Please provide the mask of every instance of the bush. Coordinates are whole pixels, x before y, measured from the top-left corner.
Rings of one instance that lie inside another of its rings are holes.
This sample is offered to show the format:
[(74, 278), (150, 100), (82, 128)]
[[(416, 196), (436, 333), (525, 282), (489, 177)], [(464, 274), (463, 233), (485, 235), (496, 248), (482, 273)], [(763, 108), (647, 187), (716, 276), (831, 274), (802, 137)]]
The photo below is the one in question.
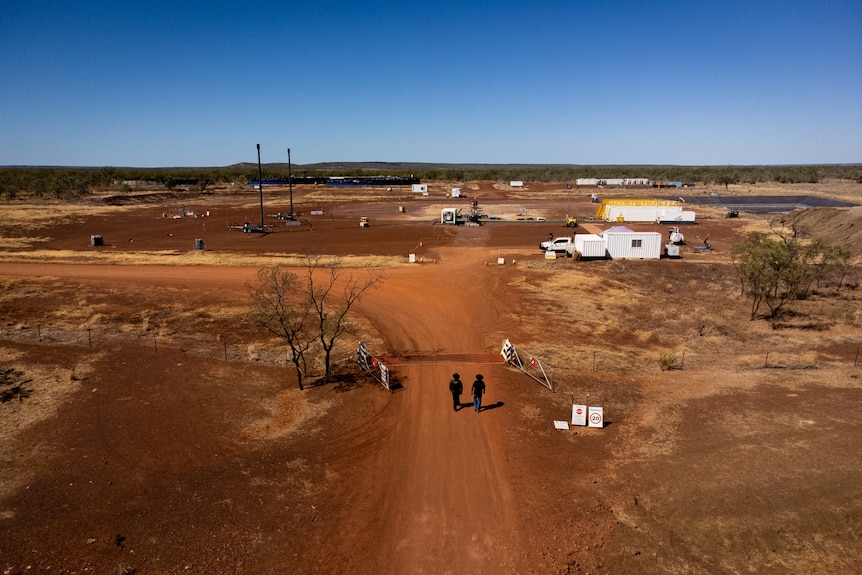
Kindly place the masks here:
[(675, 354), (671, 353), (662, 353), (659, 359), (659, 364), (662, 371), (666, 371), (676, 368), (676, 358)]

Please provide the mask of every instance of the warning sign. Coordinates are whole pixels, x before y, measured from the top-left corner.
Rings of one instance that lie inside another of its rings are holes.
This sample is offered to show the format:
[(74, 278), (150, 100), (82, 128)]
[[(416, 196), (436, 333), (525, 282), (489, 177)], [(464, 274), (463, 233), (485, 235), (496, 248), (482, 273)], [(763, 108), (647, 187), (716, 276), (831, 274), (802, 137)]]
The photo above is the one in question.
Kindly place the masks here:
[(588, 407), (588, 427), (603, 428), (603, 407)]
[(571, 424), (578, 426), (583, 426), (587, 425), (587, 406), (583, 405), (572, 405), (572, 413)]

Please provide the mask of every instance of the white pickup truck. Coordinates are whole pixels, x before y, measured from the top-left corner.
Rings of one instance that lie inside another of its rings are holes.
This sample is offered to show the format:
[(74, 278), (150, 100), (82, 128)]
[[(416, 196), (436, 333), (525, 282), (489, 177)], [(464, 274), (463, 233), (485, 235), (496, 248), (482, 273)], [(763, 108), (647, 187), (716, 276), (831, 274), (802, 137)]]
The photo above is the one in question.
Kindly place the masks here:
[(558, 254), (563, 253), (568, 257), (573, 257), (575, 250), (575, 243), (573, 237), (559, 237), (557, 238), (553, 238), (539, 244), (540, 249), (546, 252), (551, 251)]

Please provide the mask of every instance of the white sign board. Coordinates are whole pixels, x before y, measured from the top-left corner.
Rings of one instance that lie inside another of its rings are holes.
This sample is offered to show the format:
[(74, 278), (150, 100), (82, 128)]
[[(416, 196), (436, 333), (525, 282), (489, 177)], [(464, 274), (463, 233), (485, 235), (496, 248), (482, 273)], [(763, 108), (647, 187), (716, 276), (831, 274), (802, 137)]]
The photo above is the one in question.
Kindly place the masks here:
[(410, 253), (409, 256), (409, 263), (416, 263), (416, 254), (414, 253)]
[(603, 407), (588, 407), (588, 426), (596, 428), (603, 428)]
[(569, 425), (566, 421), (562, 421), (556, 420), (554, 422), (555, 429), (561, 430), (565, 430), (569, 429)]
[(583, 405), (572, 405), (572, 415), (571, 424), (578, 426), (583, 426), (587, 425), (587, 406)]
[(504, 265), (505, 263), (505, 258), (503, 257), (499, 257), (497, 261), (498, 265)]

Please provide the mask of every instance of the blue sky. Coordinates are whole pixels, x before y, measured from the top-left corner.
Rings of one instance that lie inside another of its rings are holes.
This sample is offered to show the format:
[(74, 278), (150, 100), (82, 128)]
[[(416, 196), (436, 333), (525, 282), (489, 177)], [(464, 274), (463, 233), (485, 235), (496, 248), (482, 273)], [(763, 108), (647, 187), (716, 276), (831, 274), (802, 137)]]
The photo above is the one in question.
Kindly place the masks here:
[(295, 164), (329, 161), (722, 165), (862, 162), (862, 4), (857, 0), (710, 2), (684, 1), (453, 1), (369, 2), (313, 1), (255, 2), (60, 2), (5, 0), (0, 19), (0, 165), (137, 166), (221, 166), (243, 161), (256, 162), (259, 142), (262, 162), (286, 162), (288, 146)]

